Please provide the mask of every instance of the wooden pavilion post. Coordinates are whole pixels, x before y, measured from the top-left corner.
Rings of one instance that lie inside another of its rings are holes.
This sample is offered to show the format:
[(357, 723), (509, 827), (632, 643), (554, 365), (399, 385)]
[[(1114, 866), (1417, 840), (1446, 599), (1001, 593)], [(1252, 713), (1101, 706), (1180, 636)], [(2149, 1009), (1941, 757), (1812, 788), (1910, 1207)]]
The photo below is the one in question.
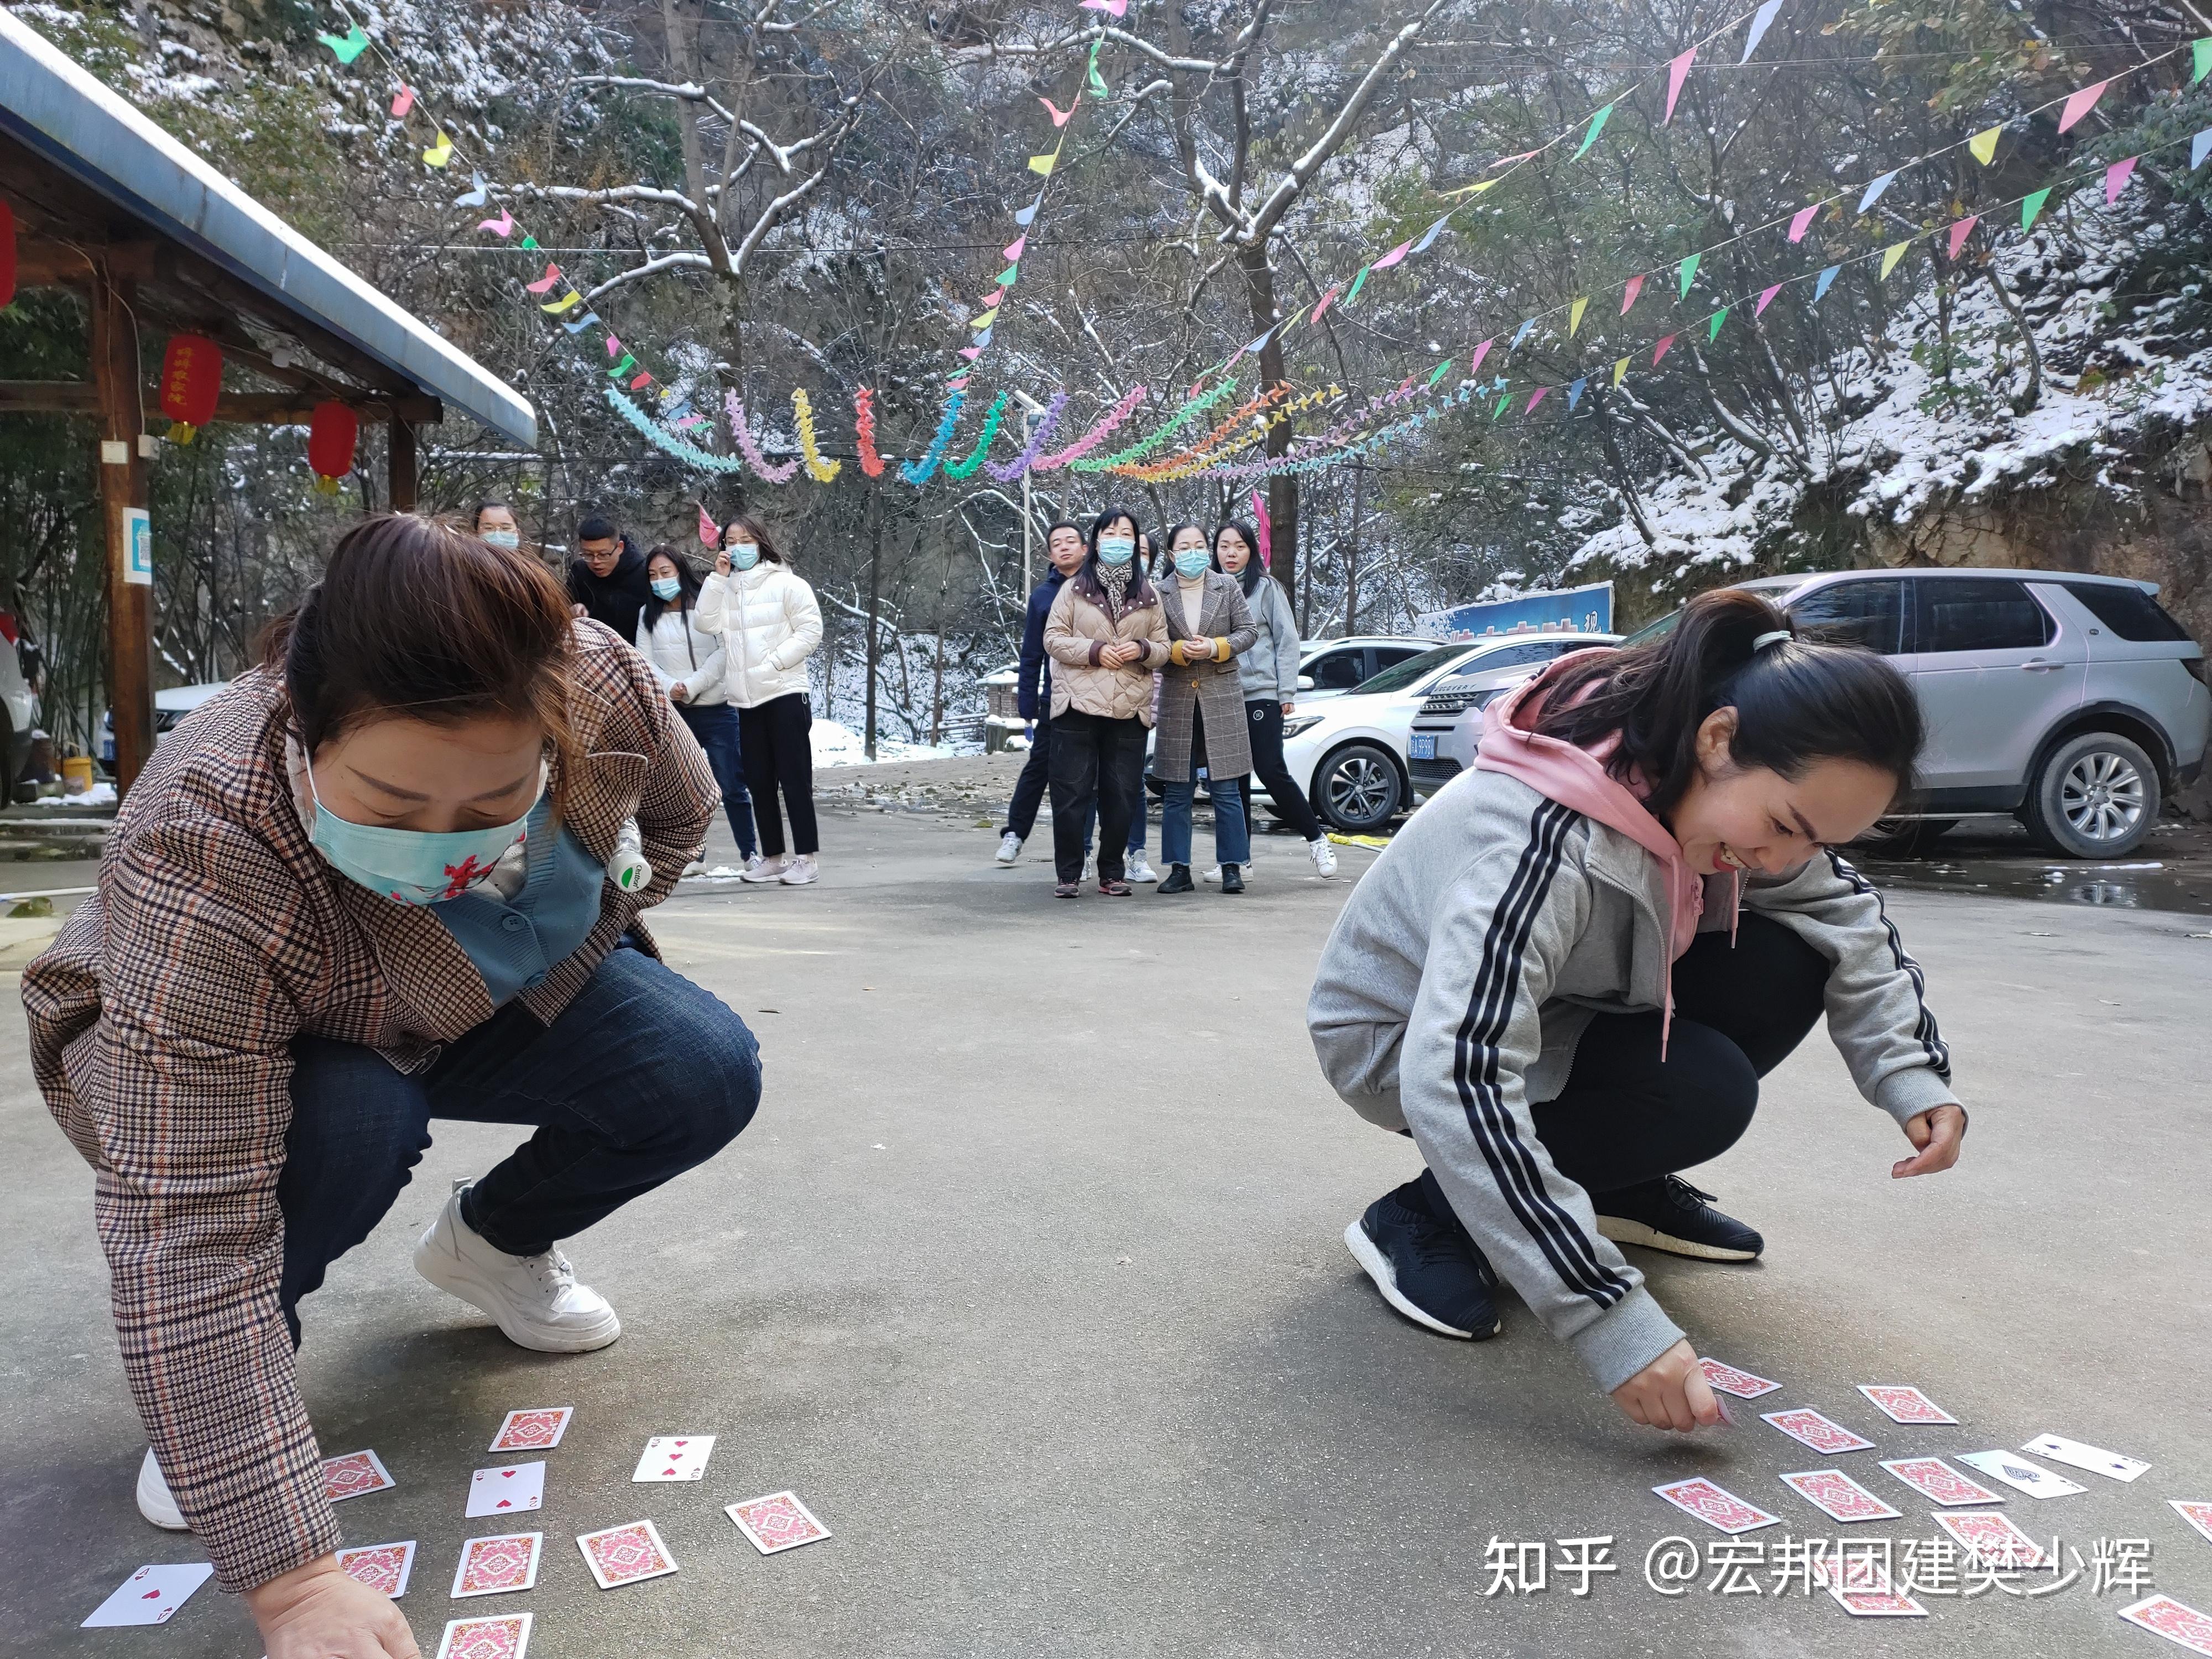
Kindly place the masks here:
[(89, 303), (91, 356), (100, 430), (99, 468), (106, 536), (105, 589), (108, 614), (109, 667), (107, 686), (116, 742), (115, 771), (118, 797), (127, 793), (154, 750), (155, 720), (151, 673), (153, 580), (146, 477), (140, 451), (143, 431), (138, 340), (130, 306), (136, 283), (95, 259)]

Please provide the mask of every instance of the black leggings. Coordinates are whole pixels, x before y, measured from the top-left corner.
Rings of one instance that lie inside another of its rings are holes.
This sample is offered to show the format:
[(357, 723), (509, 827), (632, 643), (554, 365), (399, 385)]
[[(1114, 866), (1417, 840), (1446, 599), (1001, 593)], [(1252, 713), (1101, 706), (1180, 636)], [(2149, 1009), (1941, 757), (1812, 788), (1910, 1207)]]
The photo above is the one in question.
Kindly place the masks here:
[(794, 852), (808, 856), (818, 852), (817, 825), (811, 796), (811, 708), (805, 694), (795, 692), (738, 711), (739, 738), (761, 849), (769, 857), (780, 857), (785, 851), (782, 817), (778, 811), (778, 796), (789, 818)]
[(1758, 1101), (1759, 1079), (1792, 1051), (1822, 1016), (1830, 963), (1780, 922), (1746, 911), (1733, 949), (1727, 932), (1701, 933), (1673, 969), (1676, 1011), (1663, 1060), (1660, 1056), (1662, 1017), (1658, 1012), (1598, 1016), (1579, 1042), (1564, 1094), (1532, 1109), (1536, 1132), (1561, 1173), (1585, 1188), (1603, 1212), (1602, 1195), (1701, 1164), (1731, 1146), (1748, 1127)]
[[(1301, 787), (1287, 773), (1283, 746), (1283, 713), (1279, 701), (1248, 701), (1245, 705), (1254, 770), (1269, 792), (1273, 813), (1309, 842), (1319, 839), (1323, 832)], [(1247, 824), (1256, 834), (1256, 823), (1253, 817), (1251, 774), (1237, 780)]]

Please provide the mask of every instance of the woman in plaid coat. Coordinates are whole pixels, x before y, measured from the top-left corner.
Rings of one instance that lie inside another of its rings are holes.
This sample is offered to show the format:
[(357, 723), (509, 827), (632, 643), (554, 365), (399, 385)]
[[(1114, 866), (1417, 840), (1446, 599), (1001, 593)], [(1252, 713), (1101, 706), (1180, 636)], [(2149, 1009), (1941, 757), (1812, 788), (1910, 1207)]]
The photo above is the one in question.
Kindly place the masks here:
[(1239, 582), (1212, 568), (1212, 552), (1204, 530), (1184, 524), (1170, 530), (1168, 548), (1173, 572), (1161, 586), (1170, 642), (1170, 664), (1162, 675), (1153, 772), (1163, 781), (1162, 850), (1169, 869), (1158, 890), (1164, 895), (1191, 891), (1191, 806), (1199, 769), (1207, 772), (1215, 819), (1215, 848), (1225, 894), (1243, 891), (1243, 867), (1249, 857), (1249, 830), (1235, 783), (1253, 765), (1237, 656), (1252, 647), (1257, 632)]

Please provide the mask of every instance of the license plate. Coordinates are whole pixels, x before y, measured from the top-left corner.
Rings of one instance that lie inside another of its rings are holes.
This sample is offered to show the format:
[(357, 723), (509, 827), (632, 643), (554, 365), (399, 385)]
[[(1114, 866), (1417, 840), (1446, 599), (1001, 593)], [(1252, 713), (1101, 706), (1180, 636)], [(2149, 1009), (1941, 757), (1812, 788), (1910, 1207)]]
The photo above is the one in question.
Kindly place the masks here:
[(1410, 758), (1417, 760), (1433, 760), (1436, 757), (1436, 736), (1432, 734), (1415, 733), (1410, 738)]

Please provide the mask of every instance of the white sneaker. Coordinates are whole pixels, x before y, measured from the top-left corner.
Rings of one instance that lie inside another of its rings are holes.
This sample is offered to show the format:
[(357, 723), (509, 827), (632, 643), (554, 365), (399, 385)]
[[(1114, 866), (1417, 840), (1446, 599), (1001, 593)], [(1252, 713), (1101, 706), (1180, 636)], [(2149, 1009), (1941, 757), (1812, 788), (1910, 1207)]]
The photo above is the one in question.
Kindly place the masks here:
[(1095, 848), (1092, 851), (1086, 853), (1080, 879), (1085, 883), (1096, 881), (1097, 874), (1097, 857)]
[(773, 859), (757, 854), (747, 860), (740, 879), (748, 883), (764, 884), (780, 881), (786, 864), (783, 856), (778, 855)]
[(1003, 866), (1011, 866), (1018, 862), (1023, 839), (1010, 830), (1003, 833), (996, 855), (996, 862)]
[(1140, 849), (1130, 855), (1124, 878), (1132, 883), (1158, 883), (1161, 878), (1159, 874), (1150, 864), (1144, 851)]
[(702, 860), (693, 860), (687, 864), (682, 872), (682, 876), (686, 878), (696, 876), (707, 872), (708, 867)]
[(1318, 874), (1324, 878), (1333, 878), (1337, 870), (1337, 860), (1329, 840), (1324, 836), (1307, 842), (1307, 851)]
[(1218, 884), (1221, 878), (1221, 866), (1217, 864), (1207, 868), (1201, 878), (1204, 882)]
[(142, 1463), (136, 1485), (136, 1502), (142, 1516), (158, 1528), (173, 1531), (190, 1530), (171, 1493), (150, 1446)]
[(464, 1188), (451, 1195), (438, 1218), (420, 1239), (413, 1257), (416, 1269), (432, 1284), (471, 1304), (493, 1319), (509, 1340), (526, 1348), (544, 1352), (582, 1352), (607, 1346), (621, 1334), (620, 1321), (606, 1301), (588, 1287), (576, 1283), (572, 1267), (557, 1247), (528, 1258), (498, 1252), (465, 1223), (459, 1212)]
[(818, 879), (819, 871), (814, 855), (800, 854), (795, 856), (782, 872), (780, 879), (785, 884), (799, 885), (809, 884)]

